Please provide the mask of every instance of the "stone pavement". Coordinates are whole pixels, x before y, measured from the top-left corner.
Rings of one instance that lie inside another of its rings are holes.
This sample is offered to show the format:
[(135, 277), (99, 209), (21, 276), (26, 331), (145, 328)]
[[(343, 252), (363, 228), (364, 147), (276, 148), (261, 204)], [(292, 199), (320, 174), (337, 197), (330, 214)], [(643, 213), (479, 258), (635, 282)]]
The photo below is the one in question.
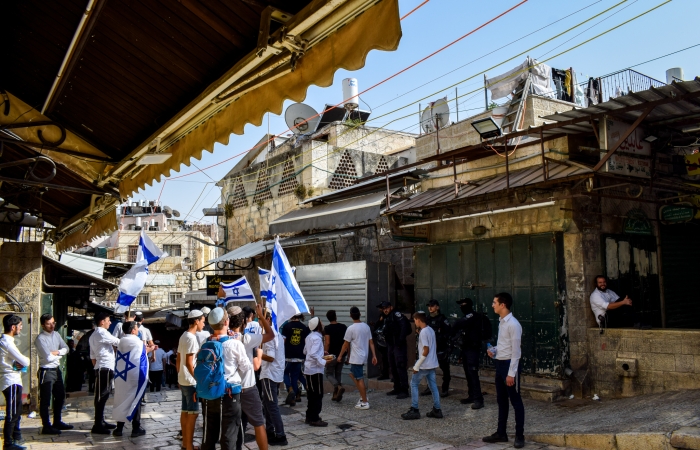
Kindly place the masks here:
[[(456, 392), (441, 401), (445, 419), (400, 420), (400, 415), (410, 407), (410, 400), (399, 400), (386, 396), (384, 391), (372, 391), (368, 394), (372, 409), (364, 411), (353, 409), (358, 395), (349, 391), (341, 404), (330, 401), (330, 393), (324, 400), (322, 418), (330, 423), (327, 428), (312, 428), (303, 423), (306, 398), (294, 408), (281, 407), (290, 445), (285, 448), (324, 449), (355, 448), (360, 449), (469, 449), (476, 448), (491, 449), (512, 448), (511, 445), (484, 445), (479, 438), (495, 431), (497, 412), (494, 395), (486, 395), (485, 408), (474, 411), (459, 403), (464, 394)], [(559, 449), (566, 445), (597, 449), (609, 448), (613, 449), (626, 448), (620, 444), (620, 434), (651, 433), (668, 434), (682, 427), (696, 427), (700, 425), (700, 390), (665, 393), (625, 399), (596, 401), (586, 400), (566, 400), (555, 404), (526, 400), (526, 437), (530, 436), (560, 447), (529, 443), (527, 449)], [(175, 439), (179, 426), (180, 393), (175, 389), (156, 394), (147, 394), (148, 403), (143, 411), (143, 425), (148, 432), (147, 436), (131, 439), (126, 432), (123, 438), (93, 436), (89, 433), (92, 423), (92, 398), (69, 398), (70, 406), (64, 416), (64, 420), (75, 425), (77, 429), (56, 437), (38, 435), (40, 420), (22, 418), (23, 433), (31, 450), (81, 448), (130, 449), (179, 449), (180, 442)], [(431, 407), (431, 397), (421, 397), (420, 406), (423, 416)], [(245, 445), (249, 449), (256, 449), (254, 441)], [(663, 447), (636, 445), (636, 449)], [(508, 434), (513, 435), (512, 419)], [(107, 406), (107, 418), (111, 412), (111, 406)], [(197, 435), (197, 442), (201, 441), (201, 430)]]

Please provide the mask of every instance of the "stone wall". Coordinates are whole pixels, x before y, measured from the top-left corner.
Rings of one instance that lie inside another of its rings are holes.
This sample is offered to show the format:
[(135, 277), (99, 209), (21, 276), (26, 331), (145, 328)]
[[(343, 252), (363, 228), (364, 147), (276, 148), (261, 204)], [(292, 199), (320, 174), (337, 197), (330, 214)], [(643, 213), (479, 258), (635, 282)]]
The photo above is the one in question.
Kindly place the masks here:
[[(598, 328), (589, 328), (588, 333), (590, 364), (590, 373), (593, 392), (602, 397), (625, 397), (684, 389), (700, 389), (700, 330), (647, 330), (625, 329), (607, 329), (604, 334), (600, 335)], [(623, 364), (627, 364), (627, 370), (623, 369)]]
[[(0, 243), (0, 287), (11, 294), (21, 304), (27, 313), (32, 313), (33, 319), (30, 323), (24, 322), (22, 336), (18, 339), (27, 339), (31, 336), (36, 336), (40, 332), (39, 319), (41, 312), (42, 261), (43, 245), (39, 242), (22, 243), (12, 242)], [(29, 389), (24, 385), (24, 390), (29, 392), (31, 397), (30, 406), (32, 410), (36, 409), (38, 396), (38, 382), (35, 375), (38, 364), (38, 357), (34, 345), (30, 344), (31, 353), (30, 357), (32, 366), (29, 371), (30, 383)], [(0, 298), (5, 300), (2, 305), (4, 311), (17, 311), (7, 302), (5, 293), (0, 291)]]

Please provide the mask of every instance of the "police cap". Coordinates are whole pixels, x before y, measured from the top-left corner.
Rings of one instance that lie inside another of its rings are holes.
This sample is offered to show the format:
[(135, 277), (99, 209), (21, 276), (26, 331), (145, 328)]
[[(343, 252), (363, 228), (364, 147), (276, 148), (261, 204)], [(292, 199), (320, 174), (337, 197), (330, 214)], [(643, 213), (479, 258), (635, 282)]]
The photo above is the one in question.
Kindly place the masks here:
[(383, 301), (377, 305), (377, 308), (386, 308), (391, 307), (391, 303), (387, 301)]

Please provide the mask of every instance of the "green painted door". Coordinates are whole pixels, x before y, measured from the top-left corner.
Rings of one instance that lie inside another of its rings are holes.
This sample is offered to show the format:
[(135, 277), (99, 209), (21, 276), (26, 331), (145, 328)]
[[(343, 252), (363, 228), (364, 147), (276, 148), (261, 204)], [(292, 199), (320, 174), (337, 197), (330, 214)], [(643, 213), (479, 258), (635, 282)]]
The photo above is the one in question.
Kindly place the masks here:
[[(491, 307), (494, 295), (499, 292), (509, 292), (514, 298), (513, 313), (523, 326), (522, 355), (524, 372), (556, 376), (560, 375), (566, 357), (563, 353), (560, 333), (562, 317), (559, 307), (559, 297), (558, 277), (557, 267), (564, 267), (560, 250), (562, 239), (553, 234), (545, 234), (425, 246), (418, 248), (415, 253), (416, 295), (416, 310), (427, 310), (427, 302), (433, 297), (440, 302), (442, 311), (449, 316), (460, 314), (455, 300), (464, 297), (472, 298), (476, 311), (487, 313), (492, 323), (494, 344), (497, 337), (498, 319)], [(491, 365), (490, 359), (484, 356), (483, 365)]]

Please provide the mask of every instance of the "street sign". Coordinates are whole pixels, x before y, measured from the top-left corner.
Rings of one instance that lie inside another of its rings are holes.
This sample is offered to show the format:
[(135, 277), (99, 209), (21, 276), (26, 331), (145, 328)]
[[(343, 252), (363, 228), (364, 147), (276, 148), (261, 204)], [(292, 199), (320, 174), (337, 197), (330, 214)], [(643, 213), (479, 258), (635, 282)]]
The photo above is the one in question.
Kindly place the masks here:
[[(604, 170), (609, 173), (614, 173), (623, 175), (647, 178), (651, 178), (651, 160), (647, 158), (618, 154), (616, 153), (611, 156), (605, 164)], [(601, 152), (601, 158), (607, 153), (605, 152)]]
[(218, 295), (220, 283), (230, 283), (240, 279), (243, 275), (237, 275), (206, 275), (207, 296), (214, 296)]
[(623, 234), (644, 235), (652, 235), (652, 227), (644, 212), (638, 209), (633, 209), (628, 212), (624, 221), (623, 230)]
[(679, 203), (681, 204), (667, 205), (660, 207), (659, 214), (660, 220), (666, 223), (680, 223), (687, 222), (693, 219), (695, 215), (695, 209), (693, 205), (689, 203)]

